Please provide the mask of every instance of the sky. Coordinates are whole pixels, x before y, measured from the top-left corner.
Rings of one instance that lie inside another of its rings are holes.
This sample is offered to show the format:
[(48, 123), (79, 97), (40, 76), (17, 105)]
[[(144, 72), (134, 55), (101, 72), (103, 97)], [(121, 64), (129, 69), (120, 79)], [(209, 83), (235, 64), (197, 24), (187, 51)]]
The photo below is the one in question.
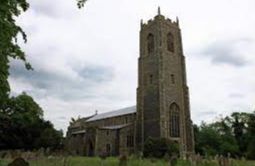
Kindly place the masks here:
[(140, 19), (146, 21), (156, 16), (158, 6), (161, 6), (161, 14), (173, 20), (178, 16), (182, 33), (184, 53), (186, 57), (188, 84), (190, 91), (191, 115), (194, 123), (199, 124), (203, 121), (210, 122), (222, 116), (228, 115), (235, 111), (251, 112), (255, 110), (255, 36), (254, 32), (255, 20), (255, 0), (197, 0), (193, 1), (187, 0), (109, 0), (105, 1), (99, 0), (88, 0), (83, 9), (78, 9), (75, 0), (44, 0), (40, 1), (28, 0), (30, 9), (17, 18), (17, 23), (23, 28), (27, 35), (28, 41), (25, 45), (20, 39), (21, 48), (25, 51), (28, 61), (33, 65), (34, 71), (26, 71), (22, 62), (15, 60), (11, 61), (10, 75), (9, 79), (13, 96), (25, 92), (32, 96), (37, 103), (43, 108), (45, 119), (50, 120), (56, 128), (66, 130), (71, 117), (77, 118), (92, 115), (97, 110), (101, 113), (129, 106), (136, 105), (137, 71), (137, 60), (139, 56), (139, 41)]

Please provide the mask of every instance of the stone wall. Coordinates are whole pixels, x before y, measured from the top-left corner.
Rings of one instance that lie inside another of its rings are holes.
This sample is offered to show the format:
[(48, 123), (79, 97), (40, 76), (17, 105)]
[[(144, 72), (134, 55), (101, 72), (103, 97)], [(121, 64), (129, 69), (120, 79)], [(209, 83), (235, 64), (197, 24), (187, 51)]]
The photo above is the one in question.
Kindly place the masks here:
[(119, 131), (117, 130), (99, 129), (97, 129), (96, 138), (96, 148), (95, 152), (96, 155), (100, 155), (100, 153), (106, 153), (108, 155), (118, 155), (119, 151), (118, 147), (119, 141)]

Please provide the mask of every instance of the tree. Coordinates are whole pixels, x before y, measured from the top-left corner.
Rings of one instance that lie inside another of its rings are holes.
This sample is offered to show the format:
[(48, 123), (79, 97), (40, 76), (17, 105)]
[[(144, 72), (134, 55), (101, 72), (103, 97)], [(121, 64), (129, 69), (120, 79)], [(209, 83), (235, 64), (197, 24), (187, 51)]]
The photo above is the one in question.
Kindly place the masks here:
[(247, 148), (248, 142), (249, 142), (247, 134), (248, 134), (248, 126), (249, 126), (248, 122), (251, 115), (250, 113), (239, 112), (235, 112), (231, 114), (231, 118), (229, 118), (231, 123), (231, 128), (232, 126), (233, 133), (237, 142), (240, 153), (240, 155), (244, 154)]
[(9, 106), (7, 110), (3, 113), (0, 112), (0, 140), (1, 144), (0, 145), (0, 149), (38, 149), (41, 147), (47, 147), (56, 148), (61, 147), (62, 141), (63, 133), (54, 129), (53, 125), (48, 121), (43, 120), (43, 111), (41, 107), (34, 101), (32, 97), (23, 92), (22, 94), (16, 97), (11, 98), (8, 103)]
[(87, 0), (77, 0), (77, 4), (78, 8), (80, 8), (84, 7), (84, 5)]
[(247, 152), (247, 156), (249, 159), (253, 159), (254, 161), (255, 157), (255, 110), (251, 115), (250, 113), (250, 117), (248, 123), (249, 124), (248, 129), (248, 135), (250, 142), (248, 144)]
[(221, 141), (221, 139), (219, 134), (212, 125), (207, 125), (206, 123), (202, 123), (200, 127), (199, 128), (198, 132), (196, 135), (197, 139), (196, 137), (197, 152), (201, 153), (203, 155), (215, 155), (219, 152)]
[(25, 65), (27, 69), (32, 69), (31, 65), (27, 62), (25, 54), (21, 49), (17, 42), (18, 38), (18, 36), (20, 33), (25, 43), (27, 41), (25, 32), (23, 31), (21, 27), (17, 25), (14, 18), (20, 15), (22, 11), (26, 11), (28, 9), (29, 5), (26, 1), (27, 0), (19, 0), (15, 1), (11, 0), (4, 0), (6, 1), (1, 1), (0, 10), (0, 30), (1, 28), (0, 35), (0, 111), (4, 112), (7, 108), (7, 104), (10, 91), (10, 87), (7, 78), (8, 80), (9, 72), (9, 58), (19, 59), (25, 62)]

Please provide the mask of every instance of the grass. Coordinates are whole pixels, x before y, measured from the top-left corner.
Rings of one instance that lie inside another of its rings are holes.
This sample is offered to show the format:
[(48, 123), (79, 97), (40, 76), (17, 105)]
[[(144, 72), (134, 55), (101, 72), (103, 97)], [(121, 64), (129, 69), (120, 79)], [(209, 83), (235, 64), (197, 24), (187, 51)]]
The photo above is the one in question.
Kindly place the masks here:
[[(29, 161), (30, 166), (64, 166), (64, 163), (66, 163), (65, 166), (118, 166), (119, 162), (118, 158), (114, 157), (110, 157), (104, 160), (102, 160), (99, 158), (95, 157), (91, 158), (87, 157), (69, 157), (66, 159), (59, 157), (55, 157), (53, 158), (45, 158), (34, 160)], [(169, 164), (168, 162), (164, 160), (150, 159), (145, 159), (141, 160), (135, 159), (129, 159), (127, 165), (128, 166), (168, 166)], [(245, 161), (235, 160), (232, 166), (255, 166), (255, 161)], [(216, 162), (212, 162), (208, 161), (197, 165), (198, 166), (218, 166)], [(180, 160), (179, 160), (177, 164), (177, 166), (191, 166), (188, 161)], [(7, 166), (10, 161), (12, 160), (1, 160), (0, 158), (0, 166)]]

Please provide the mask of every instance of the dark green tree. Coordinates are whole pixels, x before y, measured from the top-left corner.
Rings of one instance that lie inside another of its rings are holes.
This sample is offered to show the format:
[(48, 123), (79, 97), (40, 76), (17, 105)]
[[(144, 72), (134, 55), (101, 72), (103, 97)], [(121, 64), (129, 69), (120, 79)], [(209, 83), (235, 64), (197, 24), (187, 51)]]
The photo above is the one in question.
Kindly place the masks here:
[(250, 113), (250, 117), (248, 123), (249, 124), (248, 129), (248, 134), (249, 140), (247, 148), (247, 156), (250, 160), (251, 159), (255, 160), (255, 110), (251, 115)]
[(38, 149), (41, 147), (47, 147), (56, 148), (61, 147), (62, 139), (62, 132), (55, 130), (53, 126), (50, 122), (43, 119), (43, 111), (39, 105), (34, 101), (32, 97), (23, 92), (22, 94), (16, 97), (11, 98), (8, 103), (9, 107), (4, 113), (0, 113), (0, 140), (1, 144), (0, 145), (0, 149)]
[(198, 150), (197, 152), (202, 154), (203, 155), (215, 155), (220, 151), (221, 137), (220, 135), (215, 129), (212, 125), (207, 125), (209, 124), (202, 123), (200, 127), (199, 126), (198, 134), (197, 132), (195, 136), (196, 138), (196, 149)]
[(239, 155), (242, 156), (245, 152), (246, 151), (249, 140), (248, 137), (248, 126), (249, 126), (248, 122), (251, 115), (250, 113), (239, 112), (235, 112), (233, 113), (232, 113), (230, 118), (228, 119), (230, 120), (232, 129), (239, 148)]
[(7, 78), (8, 80), (9, 72), (9, 62), (10, 58), (19, 59), (25, 62), (25, 65), (27, 69), (32, 69), (30, 64), (27, 62), (25, 54), (21, 49), (17, 42), (18, 38), (18, 36), (20, 33), (25, 43), (27, 41), (25, 32), (23, 31), (21, 27), (16, 24), (15, 17), (19, 16), (20, 15), (22, 11), (26, 11), (28, 9), (29, 5), (26, 1), (27, 0), (3, 0), (5, 1), (1, 1), (0, 10), (0, 111), (3, 112), (8, 108), (7, 104), (10, 91), (10, 87)]

